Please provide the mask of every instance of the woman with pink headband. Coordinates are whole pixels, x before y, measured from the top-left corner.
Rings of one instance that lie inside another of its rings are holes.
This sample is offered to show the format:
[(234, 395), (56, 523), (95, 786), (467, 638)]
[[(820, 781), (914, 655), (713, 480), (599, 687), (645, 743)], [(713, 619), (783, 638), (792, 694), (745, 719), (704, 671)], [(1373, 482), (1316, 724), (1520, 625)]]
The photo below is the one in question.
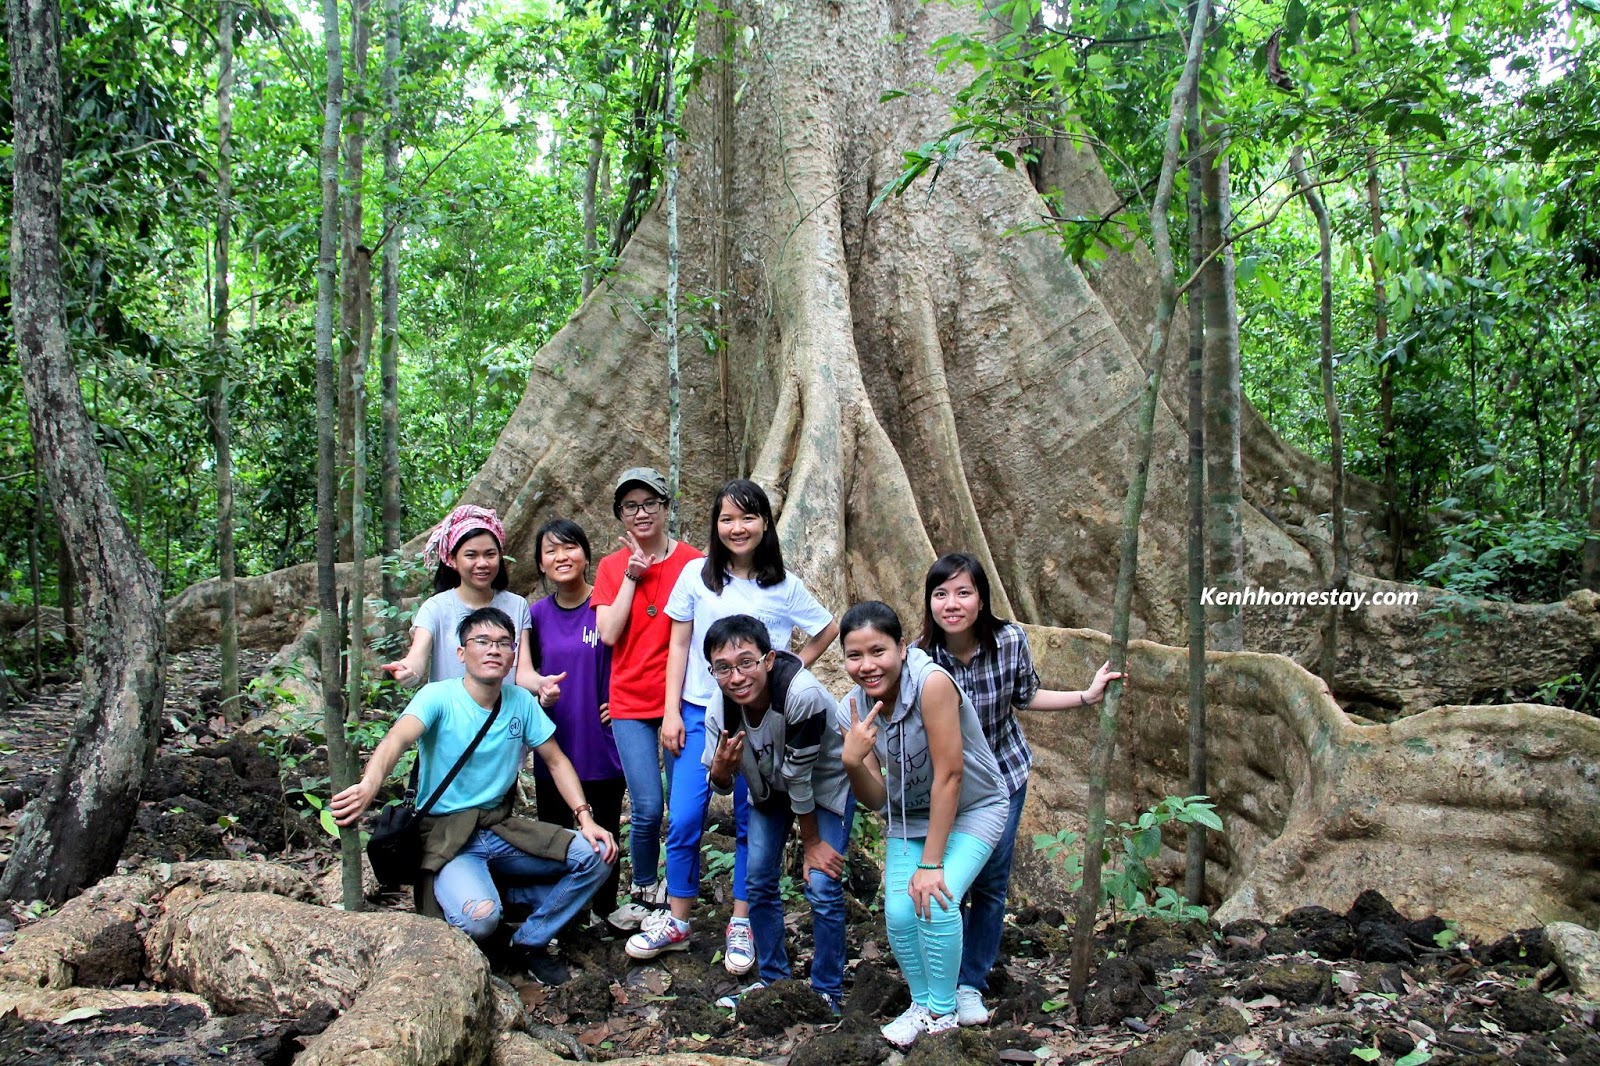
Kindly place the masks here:
[(413, 685), (423, 680), (440, 681), (464, 676), (464, 663), (456, 653), (458, 648), (457, 627), (475, 609), (492, 606), (519, 622), (515, 683), (535, 693), (547, 708), (559, 695), (558, 683), (566, 675), (540, 676), (528, 654), (528, 605), (524, 597), (508, 591), (508, 575), (503, 552), (505, 531), (494, 510), (467, 504), (455, 508), (432, 532), (422, 552), (425, 565), (435, 566), (434, 586), (437, 593), (424, 602), (413, 619), (410, 648), (404, 658), (380, 667), (398, 681)]

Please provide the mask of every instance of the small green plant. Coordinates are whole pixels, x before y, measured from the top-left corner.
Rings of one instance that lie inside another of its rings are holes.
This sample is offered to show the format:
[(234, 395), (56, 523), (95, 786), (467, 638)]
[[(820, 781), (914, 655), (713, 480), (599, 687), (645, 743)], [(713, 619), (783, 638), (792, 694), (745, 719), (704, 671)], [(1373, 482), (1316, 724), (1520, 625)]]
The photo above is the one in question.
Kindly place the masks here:
[(732, 872), (735, 862), (735, 852), (714, 847), (708, 841), (702, 845), (703, 877), (714, 877), (726, 875)]
[[(1109, 906), (1130, 916), (1149, 916), (1171, 921), (1206, 920), (1206, 908), (1190, 903), (1171, 887), (1155, 886), (1148, 864), (1160, 853), (1162, 825), (1175, 821), (1221, 831), (1222, 824), (1207, 796), (1180, 797), (1169, 796), (1131, 822), (1115, 823), (1115, 840), (1110, 832), (1102, 853), (1101, 906)], [(1055, 834), (1035, 834), (1032, 844), (1050, 860), (1062, 862), (1076, 892), (1083, 884), (1083, 860), (1077, 848), (1081, 836), (1063, 829)]]
[(1446, 928), (1433, 935), (1433, 939), (1436, 945), (1442, 949), (1448, 950), (1458, 944), (1461, 939), (1460, 934), (1453, 922), (1446, 922)]

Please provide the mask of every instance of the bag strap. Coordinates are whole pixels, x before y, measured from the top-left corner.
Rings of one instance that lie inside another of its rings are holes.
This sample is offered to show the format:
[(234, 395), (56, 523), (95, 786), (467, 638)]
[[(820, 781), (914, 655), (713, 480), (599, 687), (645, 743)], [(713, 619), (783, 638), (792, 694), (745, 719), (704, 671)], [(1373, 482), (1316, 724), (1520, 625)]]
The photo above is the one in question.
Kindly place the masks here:
[[(417, 809), (419, 814), (426, 814), (441, 797), (478, 746), (496, 719), (501, 709), (503, 694), (498, 694), (492, 711), (469, 744), (423, 806)], [(413, 788), (418, 768), (414, 765), (413, 770)]]

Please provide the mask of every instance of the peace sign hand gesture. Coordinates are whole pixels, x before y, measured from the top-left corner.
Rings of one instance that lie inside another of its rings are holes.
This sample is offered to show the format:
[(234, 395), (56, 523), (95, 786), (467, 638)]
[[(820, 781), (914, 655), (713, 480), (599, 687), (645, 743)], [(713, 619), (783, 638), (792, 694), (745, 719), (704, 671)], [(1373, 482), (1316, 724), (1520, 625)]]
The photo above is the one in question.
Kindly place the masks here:
[(846, 767), (858, 767), (864, 764), (866, 756), (873, 751), (878, 731), (876, 720), (884, 707), (882, 701), (876, 701), (865, 720), (860, 719), (854, 695), (848, 700), (850, 707), (850, 724), (848, 728), (841, 728), (840, 732), (844, 739), (841, 760)]
[(653, 553), (646, 553), (638, 541), (630, 531), (618, 539), (630, 553), (625, 569), (627, 576), (637, 582), (651, 566), (658, 561)]
[(723, 729), (709, 771), (710, 778), (717, 782), (731, 782), (739, 772), (745, 733), (741, 730), (731, 735)]

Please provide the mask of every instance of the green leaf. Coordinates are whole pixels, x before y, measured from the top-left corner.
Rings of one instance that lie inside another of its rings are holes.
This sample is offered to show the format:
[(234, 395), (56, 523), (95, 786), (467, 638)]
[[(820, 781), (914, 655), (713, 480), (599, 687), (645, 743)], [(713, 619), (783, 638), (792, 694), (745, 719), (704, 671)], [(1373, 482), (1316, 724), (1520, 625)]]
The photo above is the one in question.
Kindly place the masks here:
[(320, 813), (319, 820), (321, 825), (325, 832), (334, 837), (339, 837), (340, 829), (335, 821), (331, 811), (324, 809)]
[(1302, 0), (1290, 0), (1285, 13), (1285, 37), (1288, 43), (1294, 44), (1299, 42), (1307, 21), (1307, 10)]
[(1431, 1052), (1422, 1047), (1417, 1048), (1396, 1060), (1395, 1066), (1418, 1066), (1431, 1060), (1432, 1056)]
[(1052, 1013), (1061, 1009), (1066, 1006), (1066, 1002), (1051, 999), (1047, 999), (1041, 1004), (1040, 1009), (1047, 1013)]
[(1376, 1062), (1380, 1057), (1381, 1053), (1376, 1047), (1362, 1047), (1351, 1050), (1350, 1054), (1355, 1057), (1367, 1062)]
[(1112, 60), (1110, 56), (1100, 52), (1095, 52), (1088, 57), (1086, 64), (1089, 70), (1094, 71), (1102, 71), (1107, 69), (1112, 66)]

